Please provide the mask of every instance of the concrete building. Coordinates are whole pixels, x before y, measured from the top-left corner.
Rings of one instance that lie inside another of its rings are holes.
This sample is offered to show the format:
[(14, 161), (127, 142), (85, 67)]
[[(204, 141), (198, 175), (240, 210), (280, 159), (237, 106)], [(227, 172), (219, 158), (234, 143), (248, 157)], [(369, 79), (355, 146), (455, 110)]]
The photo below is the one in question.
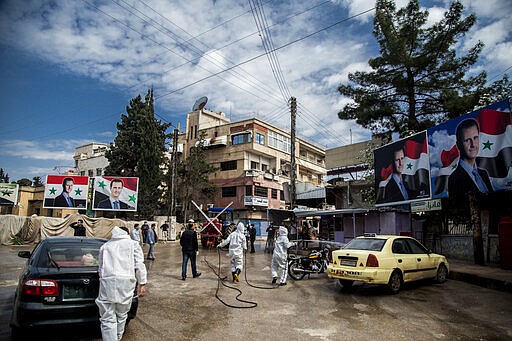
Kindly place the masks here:
[(109, 164), (107, 159), (104, 154), (109, 147), (109, 145), (101, 143), (93, 142), (77, 147), (75, 154), (73, 157), (75, 164), (75, 175), (94, 177), (95, 176), (100, 176), (104, 175), (104, 171), (105, 167)]
[[(220, 189), (212, 202), (202, 202), (204, 207), (212, 204), (218, 207), (224, 207), (233, 202), (234, 220), (245, 219), (255, 221), (267, 219), (267, 209), (285, 209), (289, 203), (288, 186), (290, 182), (291, 160), (291, 139), (289, 133), (255, 118), (232, 122), (223, 113), (200, 109), (187, 114), (185, 134), (180, 135), (178, 143), (184, 146), (181, 158), (186, 158), (190, 152), (190, 148), (198, 144), (202, 130), (206, 134), (203, 144), (206, 148), (207, 162), (219, 170), (210, 175), (210, 181)], [(325, 186), (324, 178), (326, 174), (324, 149), (297, 137), (296, 142), (296, 177), (297, 191)]]

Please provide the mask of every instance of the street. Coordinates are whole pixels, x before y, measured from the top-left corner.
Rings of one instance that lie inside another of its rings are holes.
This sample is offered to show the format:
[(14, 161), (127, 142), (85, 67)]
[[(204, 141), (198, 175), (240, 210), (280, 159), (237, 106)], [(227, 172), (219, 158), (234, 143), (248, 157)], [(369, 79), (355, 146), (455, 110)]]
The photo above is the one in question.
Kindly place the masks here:
[[(512, 340), (512, 294), (492, 290), (453, 280), (440, 285), (428, 281), (405, 286), (398, 295), (388, 295), (383, 288), (374, 286), (357, 286), (353, 293), (342, 293), (339, 284), (322, 274), (298, 281), (288, 278), (288, 285), (269, 290), (251, 287), (246, 281), (255, 286), (270, 288), (270, 255), (263, 252), (264, 242), (258, 241), (256, 254), (246, 254), (246, 276), (242, 273), (239, 284), (226, 283), (241, 289), (242, 295), (238, 298), (249, 302), (236, 301), (237, 292), (220, 285), (217, 295), (228, 304), (246, 308), (240, 309), (227, 307), (214, 297), (219, 283), (214, 272), (207, 264), (217, 271), (219, 256), (216, 250), (201, 250), (198, 259), (198, 269), (203, 273), (201, 277), (193, 279), (188, 268), (189, 279), (181, 281), (181, 250), (178, 242), (159, 243), (156, 247), (156, 262), (147, 261), (149, 285), (147, 295), (140, 300), (137, 318), (128, 325), (123, 340), (218, 340), (241, 339), (268, 340), (272, 339), (363, 340)], [(25, 260), (16, 256), (18, 251), (33, 249), (27, 246), (0, 246), (0, 261), (2, 269), (0, 276), (0, 323), (3, 327), (0, 331), (0, 340), (10, 340), (10, 330), (8, 326), (17, 278)], [(52, 330), (36, 336), (38, 340), (102, 340), (98, 330), (93, 328), (74, 328), (61, 331)], [(222, 276), (230, 275), (228, 251), (220, 251)], [(251, 302), (257, 303), (257, 307), (249, 308)]]

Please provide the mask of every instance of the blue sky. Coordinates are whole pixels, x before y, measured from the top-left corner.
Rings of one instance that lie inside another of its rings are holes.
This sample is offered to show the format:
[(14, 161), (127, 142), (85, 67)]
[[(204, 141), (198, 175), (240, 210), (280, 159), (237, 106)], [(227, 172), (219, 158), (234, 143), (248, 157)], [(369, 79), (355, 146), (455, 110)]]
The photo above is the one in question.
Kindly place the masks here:
[[(365, 0), (304, 1), (300, 2), (262, 1), (264, 15), (259, 11), (259, 17), (268, 25), (283, 78), (280, 91), (266, 56), (250, 5), (257, 2), (227, 0), (207, 1), (192, 0), (168, 1), (91, 0), (75, 1), (32, 1), (2, 0), (0, 6), (0, 166), (15, 180), (56, 173), (60, 166), (72, 166), (75, 147), (92, 142), (112, 142), (116, 134), (116, 124), (131, 99), (154, 87), (156, 113), (167, 121), (184, 128), (185, 116), (198, 97), (209, 97), (207, 109), (225, 112), (233, 121), (251, 117), (257, 117), (289, 130), (289, 114), (284, 95), (290, 94), (298, 98), (299, 108), (297, 126), (299, 135), (325, 147), (334, 147), (367, 139), (371, 134), (353, 122), (338, 120), (337, 113), (348, 100), (337, 93), (337, 85), (347, 81), (348, 73), (368, 69), (367, 60), (377, 55), (378, 47), (372, 34), (373, 11), (345, 20), (372, 8), (375, 3)], [(457, 48), (462, 52), (479, 40), (487, 44), (474, 71), (486, 70), (490, 79), (502, 77), (504, 72), (511, 74), (512, 28), (510, 22), (511, 0), (463, 1), (467, 11), (477, 14), (478, 22)], [(429, 23), (439, 20), (448, 5), (448, 1), (421, 1), (422, 6), (430, 10)], [(314, 32), (320, 32), (304, 39), (300, 39)], [(397, 1), (399, 7), (407, 1)]]

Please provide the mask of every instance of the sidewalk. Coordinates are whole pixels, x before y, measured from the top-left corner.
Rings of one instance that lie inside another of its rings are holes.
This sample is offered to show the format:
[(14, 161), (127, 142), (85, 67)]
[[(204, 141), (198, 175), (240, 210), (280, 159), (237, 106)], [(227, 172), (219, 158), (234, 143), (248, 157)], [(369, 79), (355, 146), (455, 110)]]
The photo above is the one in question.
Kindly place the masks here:
[(484, 266), (466, 263), (458, 260), (448, 259), (450, 267), (450, 272), (449, 277), (450, 279), (462, 281), (477, 285), (491, 289), (509, 292), (512, 293), (512, 270), (506, 270), (494, 265), (490, 266)]

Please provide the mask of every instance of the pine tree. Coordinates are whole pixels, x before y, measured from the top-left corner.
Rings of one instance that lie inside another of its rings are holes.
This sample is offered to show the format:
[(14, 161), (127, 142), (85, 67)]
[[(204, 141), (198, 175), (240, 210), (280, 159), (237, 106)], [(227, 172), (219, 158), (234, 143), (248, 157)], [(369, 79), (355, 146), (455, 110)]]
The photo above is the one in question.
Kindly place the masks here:
[(373, 72), (356, 72), (349, 75), (350, 84), (340, 86), (338, 90), (343, 95), (351, 98), (354, 102), (344, 107), (338, 114), (340, 119), (355, 119), (358, 124), (377, 132), (387, 131), (398, 132), (402, 136), (425, 129), (435, 124), (470, 111), (477, 105), (481, 96), (488, 90), (485, 86), (486, 76), (485, 72), (466, 78), (467, 71), (475, 64), (484, 44), (477, 42), (464, 56), (457, 56), (454, 47), (476, 22), (476, 18), (473, 14), (462, 18), (463, 6), (460, 1), (453, 2), (440, 21), (431, 26), (427, 27), (428, 10), (420, 10), (419, 0), (411, 0), (406, 7), (396, 10), (394, 1), (386, 0), (377, 0), (374, 24), (374, 34), (380, 47), (380, 56), (368, 60)]
[(130, 101), (130, 105), (126, 109), (126, 114), (121, 115), (121, 123), (117, 124), (118, 133), (113, 144), (105, 154), (110, 164), (105, 170), (105, 174), (127, 177), (139, 177), (139, 182), (137, 210), (140, 216), (149, 219), (158, 207), (159, 201), (162, 195), (162, 191), (159, 187), (164, 179), (164, 175), (161, 167), (164, 163), (165, 142), (167, 137), (166, 131), (171, 124), (155, 119), (153, 90), (149, 90), (143, 103), (140, 95)]

